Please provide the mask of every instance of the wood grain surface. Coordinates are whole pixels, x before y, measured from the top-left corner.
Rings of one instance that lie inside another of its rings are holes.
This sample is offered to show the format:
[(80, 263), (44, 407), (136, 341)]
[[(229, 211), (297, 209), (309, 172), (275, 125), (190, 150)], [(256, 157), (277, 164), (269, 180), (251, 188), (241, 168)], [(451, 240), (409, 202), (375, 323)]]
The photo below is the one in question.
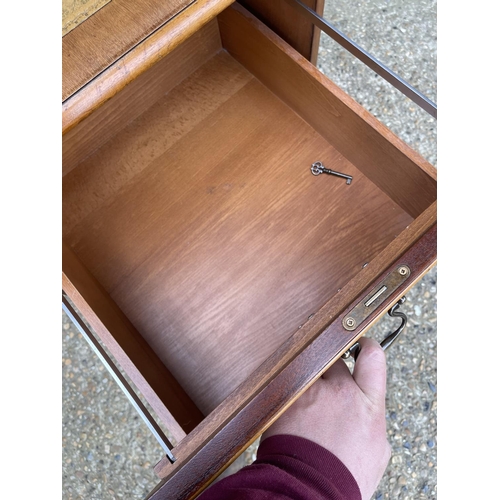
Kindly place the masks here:
[(199, 30), (147, 71), (134, 80), (112, 99), (107, 102), (63, 136), (62, 142), (63, 148), (63, 175), (69, 172), (91, 153), (98, 149), (127, 125), (154, 104), (161, 96), (169, 91), (215, 54), (221, 47), (218, 25), (216, 20), (212, 20)]
[(218, 16), (223, 46), (240, 62), (319, 132), (362, 172), (412, 216), (416, 217), (434, 202), (437, 196), (436, 169), (427, 162), (334, 84), (308, 61), (291, 48), (272, 31), (236, 3)]
[[(316, 64), (318, 52), (320, 30), (303, 16), (295, 9), (288, 4), (286, 0), (274, 0), (270, 2), (266, 0), (241, 0), (239, 3), (247, 9), (285, 41), (299, 53), (314, 64)], [(302, 0), (304, 4), (313, 9), (321, 15), (323, 14), (324, 0)]]
[(61, 99), (65, 100), (152, 33), (195, 0), (113, 0), (65, 36), (62, 43), (63, 93)]
[(62, 37), (68, 33), (105, 5), (112, 0), (62, 0)]
[(178, 442), (201, 422), (202, 416), (200, 412), (151, 348), (144, 340), (120, 309), (116, 305), (98, 282), (88, 271), (67, 245), (63, 243), (62, 254), (63, 282), (63, 290), (106, 346), (119, 365), (127, 374)]
[[(178, 460), (173, 466), (166, 460), (160, 461), (154, 469), (161, 478), (171, 474), (187, 460), (200, 450), (207, 442), (228, 423), (230, 419), (244, 407), (311, 342), (328, 327), (337, 316), (345, 309), (349, 310), (362, 294), (376, 283), (382, 273), (406, 252), (436, 224), (437, 216), (437, 205), (435, 202), (405, 230), (364, 267), (336, 294), (332, 297), (288, 339), (207, 417), (175, 448), (175, 455)], [(428, 264), (430, 268), (436, 262), (431, 260)], [(427, 271), (422, 269), (420, 277)], [(419, 279), (414, 271), (414, 278)]]
[[(313, 129), (224, 52), (219, 53), (63, 179), (63, 237), (140, 332), (205, 415), (211, 411), (342, 286), (413, 220)], [(334, 169), (353, 175), (353, 185), (332, 176), (313, 177), (309, 165), (317, 160)]]
[[(391, 297), (386, 299), (377, 309), (373, 316), (360, 325), (354, 332), (348, 332), (342, 326), (342, 319), (352, 306), (347, 308), (310, 344), (298, 355), (246, 405), (242, 407), (215, 433), (186, 460), (177, 453), (178, 460), (170, 468), (170, 475), (158, 485), (147, 499), (160, 500), (174, 498), (181, 500), (192, 499), (213, 481), (214, 477), (226, 467), (231, 459), (237, 456), (267, 428), (340, 357), (353, 342), (358, 339), (375, 319), (380, 316), (425, 273), (436, 260), (436, 226), (434, 225), (378, 279), (380, 280), (401, 264), (407, 264), (412, 270), (409, 280)], [(369, 290), (365, 289), (361, 297)]]
[[(62, 129), (63, 135), (100, 107), (143, 73), (153, 66), (212, 19), (235, 0), (197, 0), (190, 5), (154, 32), (141, 43), (133, 48), (96, 76), (77, 92), (67, 90), (63, 92), (62, 118)], [(63, 71), (63, 78), (73, 79), (70, 68), (65, 67)]]

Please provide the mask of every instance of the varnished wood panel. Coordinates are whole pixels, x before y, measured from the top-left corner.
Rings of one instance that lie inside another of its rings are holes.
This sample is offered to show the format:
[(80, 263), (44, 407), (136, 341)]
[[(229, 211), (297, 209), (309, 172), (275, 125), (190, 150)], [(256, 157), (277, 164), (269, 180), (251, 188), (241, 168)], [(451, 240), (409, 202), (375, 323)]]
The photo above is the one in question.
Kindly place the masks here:
[[(73, 94), (63, 102), (62, 111), (62, 129), (63, 135), (95, 111), (129, 84), (154, 65), (192, 35), (235, 0), (196, 0), (167, 23), (158, 29), (142, 42), (121, 57), (77, 92)], [(69, 78), (67, 69), (64, 69), (64, 78)]]
[[(225, 425), (190, 456), (187, 461), (176, 448), (177, 461), (170, 469), (170, 474), (167, 479), (161, 482), (149, 498), (155, 500), (175, 498), (179, 500), (187, 500), (193, 498), (205, 487), (209, 484), (220, 471), (260, 434), (266, 429), (346, 351), (347, 347), (362, 335), (374, 318), (367, 319), (353, 332), (346, 331), (342, 326), (342, 318), (350, 310), (349, 306), (309, 345), (299, 354), (246, 405), (242, 407), (226, 421)], [(436, 259), (436, 225), (425, 232), (421, 239), (387, 270), (386, 275), (402, 263), (410, 266), (412, 274), (401, 290), (396, 291), (399, 297), (425, 273)], [(379, 317), (396, 301), (398, 297), (389, 297), (375, 311), (374, 316)], [(360, 297), (367, 293), (368, 289), (364, 289)]]
[[(318, 53), (320, 30), (303, 16), (297, 10), (290, 6), (286, 0), (241, 0), (240, 3), (277, 34), (298, 52), (315, 65)], [(321, 15), (323, 14), (324, 0), (301, 0), (305, 5), (313, 9)]]
[[(311, 49), (311, 55), (308, 59), (312, 64), (316, 66), (319, 52), (320, 40), (321, 35), (322, 31), (316, 26), (314, 26), (313, 31)], [(322, 16), (324, 15), (324, 8), (325, 0), (316, 0), (316, 4), (314, 8), (317, 13)]]
[[(124, 130), (118, 139), (105, 145), (63, 179), (63, 236), (68, 239), (71, 234), (79, 232), (78, 225), (90, 214), (113, 201), (114, 196), (134, 182), (136, 178), (167, 150), (172, 147), (195, 127), (201, 123), (250, 81), (251, 75), (243, 68), (236, 64), (228, 64), (227, 58), (219, 57), (184, 81), (146, 113), (139, 117)], [(205, 160), (205, 152), (198, 159), (200, 166)], [(149, 145), (143, 153), (143, 144)]]
[[(161, 478), (174, 473), (179, 468), (227, 424), (229, 420), (267, 386), (271, 380), (299, 354), (311, 342), (345, 309), (350, 310), (352, 303), (357, 301), (359, 296), (363, 295), (363, 290), (370, 290), (383, 271), (406, 252), (436, 224), (437, 216), (436, 203), (434, 203), (404, 231), (375, 257), (367, 266), (362, 268), (337, 294), (332, 297), (311, 317), (259, 367), (207, 417), (176, 447), (175, 454), (178, 460), (173, 466), (168, 461), (162, 460), (154, 469)], [(430, 259), (426, 269), (424, 265), (419, 273), (413, 272), (413, 277), (418, 280), (435, 261)]]
[(81, 161), (108, 141), (130, 122), (155, 103), (161, 96), (169, 91), (210, 58), (221, 48), (218, 25), (216, 20), (212, 20), (151, 68), (129, 84), (118, 94), (63, 136), (63, 175), (69, 172)]
[(239, 61), (319, 132), (362, 172), (406, 211), (415, 218), (437, 199), (436, 169), (422, 158), (334, 84), (309, 62), (292, 49), (275, 34), (239, 5), (235, 4), (218, 16), (223, 46)]
[[(413, 220), (337, 151), (327, 141), (225, 53), (220, 53), (63, 179), (65, 239), (141, 333), (205, 415), (213, 409), (340, 288)], [(349, 187), (344, 180), (326, 175), (314, 178), (309, 167), (316, 159), (355, 178)], [(108, 170), (114, 172), (105, 183), (102, 178)]]
[(97, 281), (88, 271), (67, 245), (63, 242), (62, 256), (63, 278), (63, 290), (77, 307), (139, 390), (149, 403), (178, 442), (202, 420), (201, 413), (149, 346)]
[(170, 0), (166, 1), (152, 0), (113, 0), (64, 37), (62, 45), (63, 89), (63, 101), (83, 86), (167, 21), (195, 0)]

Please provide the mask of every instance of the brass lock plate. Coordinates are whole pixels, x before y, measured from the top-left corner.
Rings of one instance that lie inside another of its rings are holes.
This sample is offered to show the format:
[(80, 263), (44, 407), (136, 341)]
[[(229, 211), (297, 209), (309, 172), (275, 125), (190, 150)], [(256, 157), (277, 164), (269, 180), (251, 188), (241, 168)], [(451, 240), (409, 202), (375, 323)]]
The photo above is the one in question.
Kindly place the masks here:
[(395, 269), (381, 282), (372, 289), (344, 318), (342, 322), (344, 329), (351, 331), (355, 330), (381, 303), (385, 300), (402, 284), (408, 279), (411, 273), (409, 266), (405, 265), (400, 265)]

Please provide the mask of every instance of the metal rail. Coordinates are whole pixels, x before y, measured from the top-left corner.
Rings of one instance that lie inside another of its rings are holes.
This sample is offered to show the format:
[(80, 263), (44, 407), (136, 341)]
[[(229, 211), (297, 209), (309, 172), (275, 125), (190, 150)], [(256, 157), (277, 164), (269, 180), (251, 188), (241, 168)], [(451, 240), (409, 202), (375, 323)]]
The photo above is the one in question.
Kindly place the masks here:
[(173, 446), (134, 391), (128, 383), (115, 364), (73, 308), (63, 293), (62, 302), (62, 307), (66, 313), (89, 344), (92, 349), (99, 358), (146, 424), (165, 452), (171, 463), (175, 462), (175, 458), (171, 450)]
[(409, 98), (432, 116), (437, 119), (437, 105), (403, 79), (341, 32), (313, 10), (304, 4), (299, 0), (287, 0), (287, 2), (299, 11), (315, 25), (362, 62), (369, 67), (393, 86)]

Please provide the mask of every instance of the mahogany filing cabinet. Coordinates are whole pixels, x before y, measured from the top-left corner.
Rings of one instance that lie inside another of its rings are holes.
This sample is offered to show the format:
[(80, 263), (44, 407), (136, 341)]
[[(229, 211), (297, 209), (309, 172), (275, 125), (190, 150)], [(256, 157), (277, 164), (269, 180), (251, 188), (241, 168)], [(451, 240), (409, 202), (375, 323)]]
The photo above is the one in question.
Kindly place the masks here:
[[(436, 262), (436, 170), (325, 76), (314, 66), (319, 30), (286, 0), (276, 2), (216, 0), (112, 1), (63, 38), (63, 301), (90, 325), (177, 441), (155, 468), (159, 483), (148, 499), (185, 499), (194, 498), (400, 299)], [(347, 176), (313, 175), (315, 162)], [(310, 0), (304, 4), (321, 12), (321, 2)]]

